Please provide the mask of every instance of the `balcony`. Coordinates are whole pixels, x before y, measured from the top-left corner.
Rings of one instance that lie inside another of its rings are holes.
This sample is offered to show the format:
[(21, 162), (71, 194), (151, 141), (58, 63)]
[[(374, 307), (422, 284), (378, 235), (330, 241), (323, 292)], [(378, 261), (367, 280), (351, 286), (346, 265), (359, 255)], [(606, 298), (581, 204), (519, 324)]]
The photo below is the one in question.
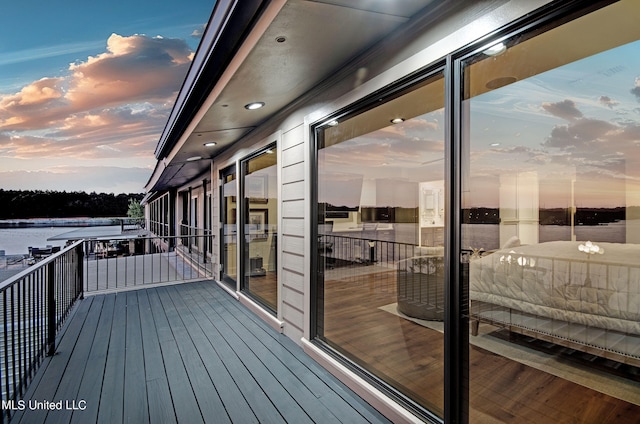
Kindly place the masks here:
[(2, 284), (0, 301), (3, 323), (1, 364), (2, 422), (111, 422), (154, 423), (247, 422), (388, 422), (385, 418), (306, 355), (299, 346), (264, 323), (212, 281), (207, 253), (197, 250), (203, 243), (164, 239), (144, 240), (145, 252), (138, 254), (120, 252), (101, 258), (90, 243), (78, 242)]

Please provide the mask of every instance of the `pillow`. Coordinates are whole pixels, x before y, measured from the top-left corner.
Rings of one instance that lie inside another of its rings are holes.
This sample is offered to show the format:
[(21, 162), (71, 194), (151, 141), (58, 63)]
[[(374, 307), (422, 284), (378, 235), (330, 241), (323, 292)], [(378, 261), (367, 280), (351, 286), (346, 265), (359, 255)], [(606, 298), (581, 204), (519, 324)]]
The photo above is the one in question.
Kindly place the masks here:
[(521, 242), (519, 238), (516, 236), (512, 236), (502, 247), (502, 249), (507, 249), (521, 246)]

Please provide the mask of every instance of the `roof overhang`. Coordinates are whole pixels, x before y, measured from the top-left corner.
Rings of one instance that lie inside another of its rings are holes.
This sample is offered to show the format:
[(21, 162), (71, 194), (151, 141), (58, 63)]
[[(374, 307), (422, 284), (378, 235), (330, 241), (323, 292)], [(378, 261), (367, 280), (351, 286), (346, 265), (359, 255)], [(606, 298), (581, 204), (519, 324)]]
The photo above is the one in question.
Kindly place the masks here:
[[(158, 163), (146, 187), (148, 191), (161, 191), (186, 185), (206, 172), (214, 158), (266, 121), (307, 93), (422, 12), (444, 2), (440, 0), (406, 0), (399, 2), (384, 0), (241, 0), (222, 0), (217, 2), (202, 40), (155, 152)], [(249, 110), (244, 107), (251, 102), (263, 102), (265, 106), (256, 110)]]

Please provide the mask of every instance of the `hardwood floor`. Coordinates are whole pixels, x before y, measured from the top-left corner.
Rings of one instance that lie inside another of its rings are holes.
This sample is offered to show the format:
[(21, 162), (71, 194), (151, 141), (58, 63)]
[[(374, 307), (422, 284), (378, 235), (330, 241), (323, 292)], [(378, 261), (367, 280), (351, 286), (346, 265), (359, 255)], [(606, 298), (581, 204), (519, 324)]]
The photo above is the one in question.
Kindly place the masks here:
[(274, 271), (266, 271), (265, 275), (249, 277), (248, 290), (251, 294), (261, 300), (261, 301), (275, 310), (277, 309), (277, 273)]
[[(331, 344), (353, 360), (415, 399), (424, 406), (441, 414), (443, 407), (443, 334), (394, 315), (378, 308), (396, 302), (395, 271), (374, 266), (359, 265), (360, 269), (337, 268), (325, 274), (325, 302), (324, 335)], [(640, 407), (593, 390), (471, 345), (470, 350), (470, 423), (506, 422), (511, 423), (539, 423), (543, 422), (564, 423), (637, 423), (640, 415)]]

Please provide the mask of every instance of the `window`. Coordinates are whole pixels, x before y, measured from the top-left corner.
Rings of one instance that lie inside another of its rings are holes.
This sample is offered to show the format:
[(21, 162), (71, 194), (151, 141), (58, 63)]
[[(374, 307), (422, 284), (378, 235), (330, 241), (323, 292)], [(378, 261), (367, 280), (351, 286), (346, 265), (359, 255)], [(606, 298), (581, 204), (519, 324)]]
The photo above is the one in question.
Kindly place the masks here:
[[(494, 40), (451, 55), (447, 74), (461, 77), (451, 83), (451, 110), (445, 110), (444, 78), (439, 74), (412, 83), (406, 80), (316, 127), (316, 181), (314, 234), (314, 340), (376, 385), (423, 417), (475, 422), (615, 422), (636, 419), (640, 403), (637, 372), (640, 362), (640, 53), (639, 2), (623, 0), (589, 13), (576, 14), (575, 4), (554, 4), (497, 35)], [(445, 289), (453, 296), (448, 310), (442, 298)], [(464, 331), (459, 337), (444, 333), (444, 328)], [(445, 393), (459, 396), (445, 404)], [(453, 124), (445, 139), (445, 121)], [(454, 353), (444, 359), (445, 348)]]
[(444, 229), (445, 208), (444, 177), (444, 78), (439, 73), (399, 92), (393, 92), (369, 109), (328, 123), (317, 130), (317, 213), (317, 335), (320, 340), (387, 387), (392, 387), (418, 409), (442, 415), (443, 403)]
[(243, 256), (244, 277), (242, 289), (248, 294), (273, 312), (277, 312), (277, 263), (278, 205), (277, 150), (275, 144), (254, 156), (242, 162), (243, 178), (244, 224), (243, 239), (244, 237)]
[(222, 184), (220, 197), (221, 201), (221, 220), (222, 224), (221, 233), (222, 242), (221, 247), (221, 280), (235, 288), (237, 280), (237, 200), (236, 174), (235, 165), (221, 171), (221, 175)]
[(548, 31), (515, 36), (463, 60), (463, 146), (461, 243), (467, 254), (471, 331), (469, 351), (470, 422), (483, 422), (509, 416), (539, 422), (567, 422), (581, 417), (590, 422), (609, 422), (610, 415), (630, 407), (624, 392), (638, 397), (637, 367), (640, 363), (640, 198), (640, 119), (638, 114), (640, 95), (640, 28), (637, 24), (640, 7), (635, 1), (622, 1)]

